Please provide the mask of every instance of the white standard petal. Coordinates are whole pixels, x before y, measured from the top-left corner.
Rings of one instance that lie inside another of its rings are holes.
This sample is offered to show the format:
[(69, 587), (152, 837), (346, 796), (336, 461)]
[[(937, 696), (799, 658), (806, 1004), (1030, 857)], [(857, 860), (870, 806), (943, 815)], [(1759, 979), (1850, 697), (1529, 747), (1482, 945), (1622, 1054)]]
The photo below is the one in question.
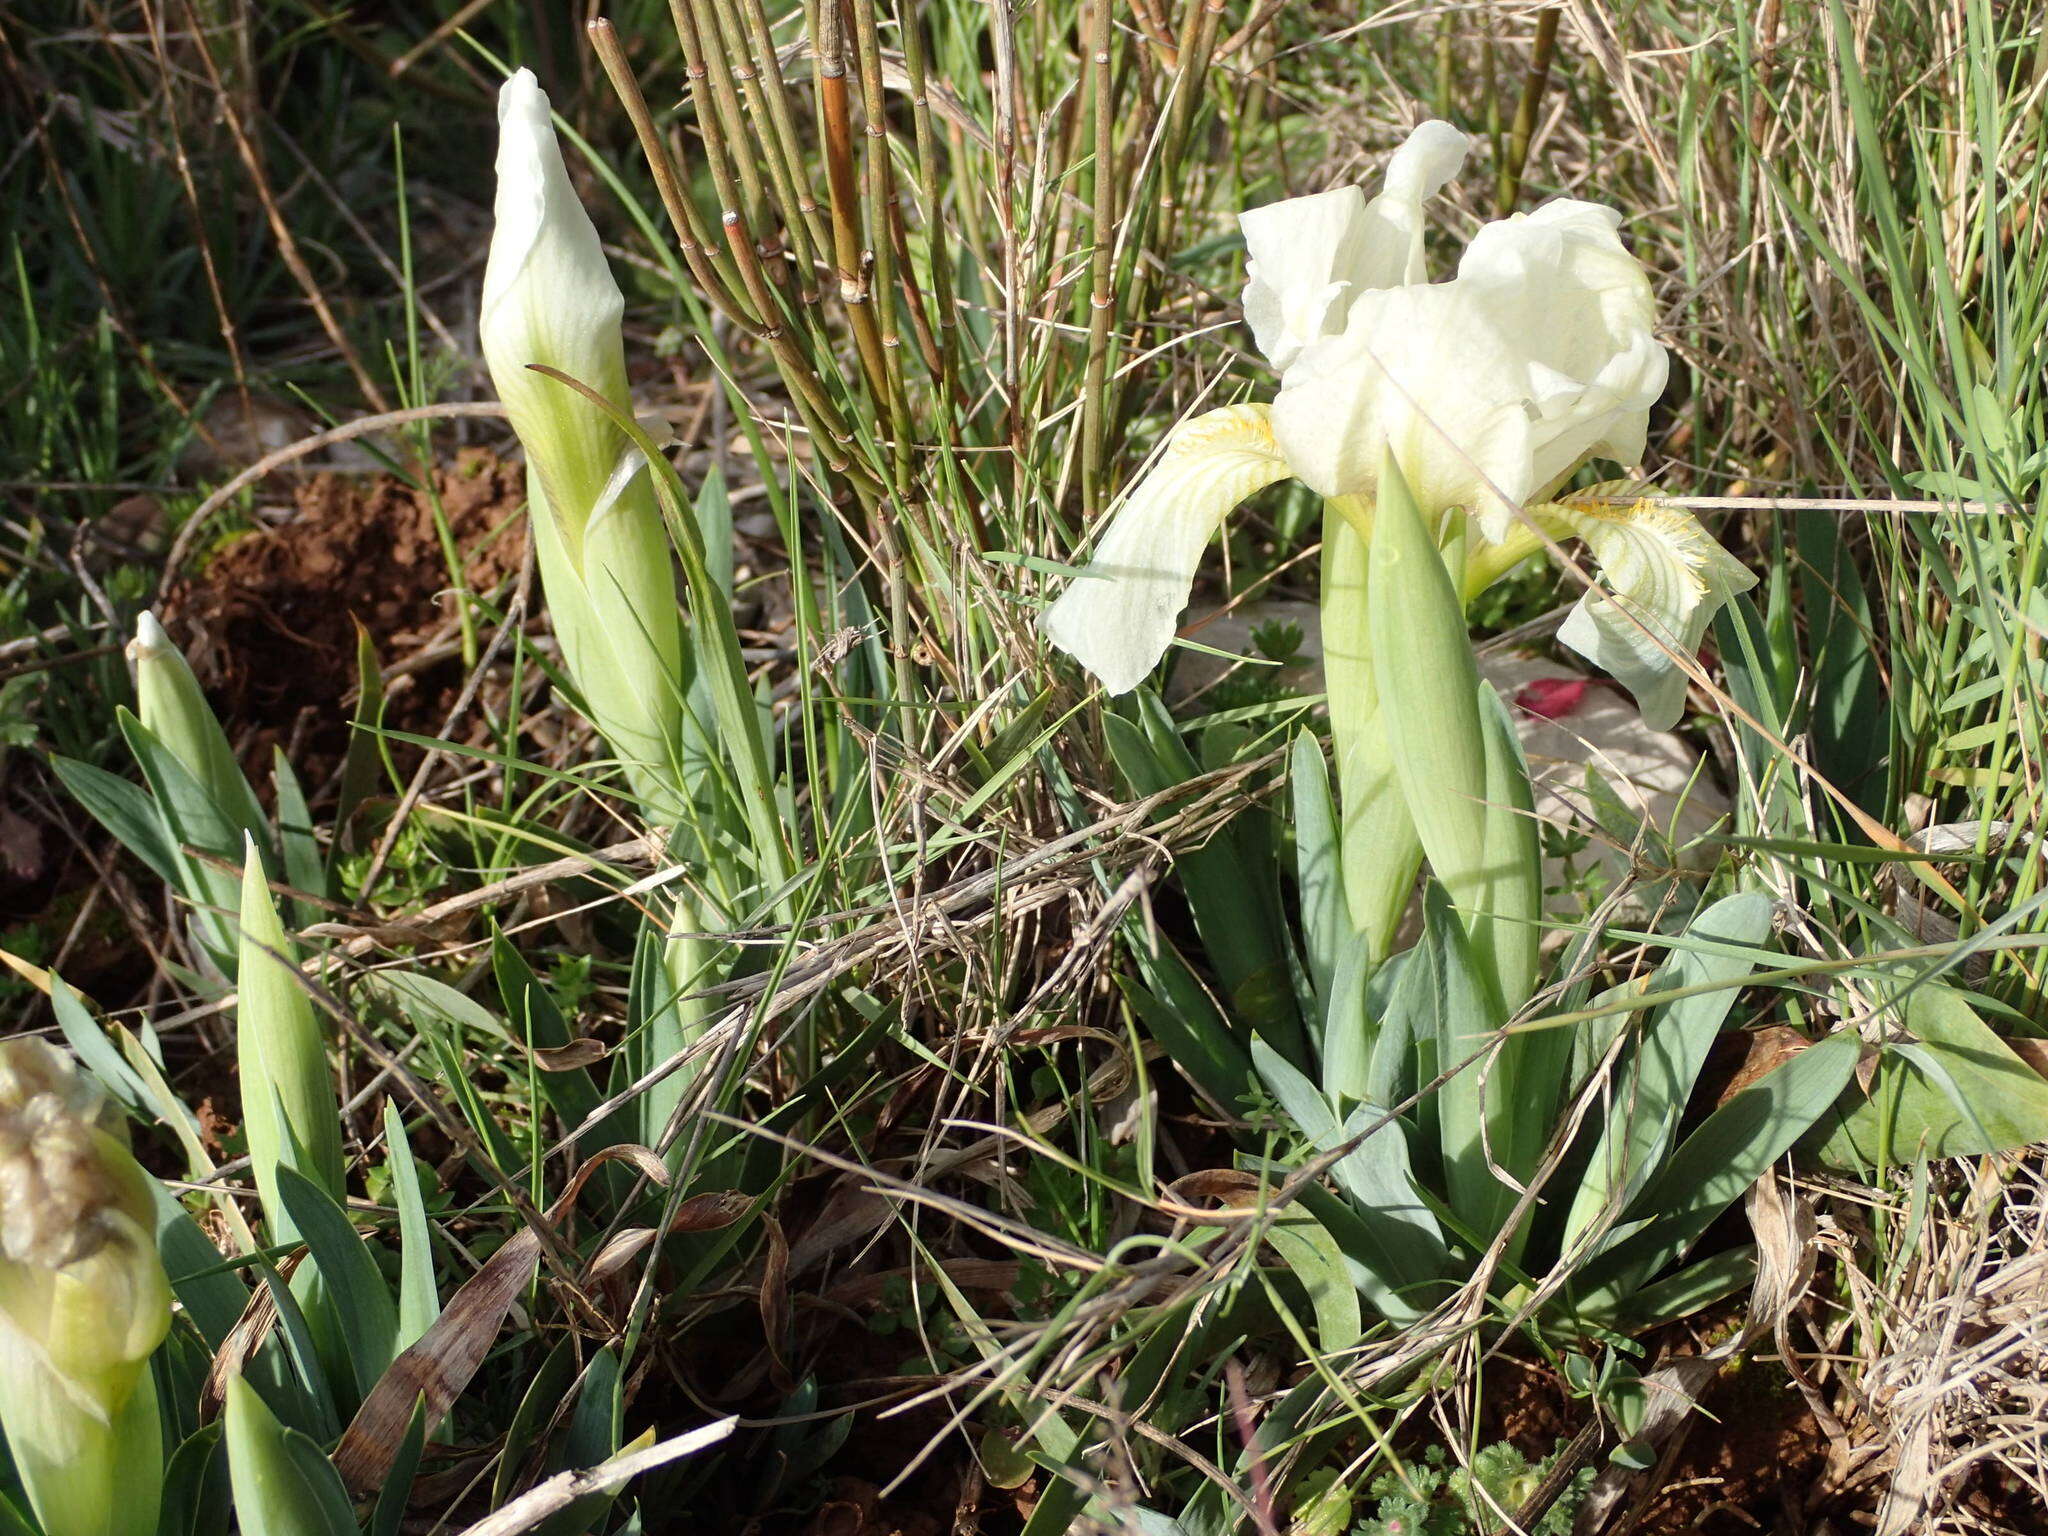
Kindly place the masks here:
[(1310, 347), (1286, 375), (1271, 414), (1275, 435), (1295, 473), (1322, 496), (1375, 496), (1384, 450), (1392, 447), (1419, 506), (1429, 515), (1484, 500), (1519, 499), (1532, 490), (1526, 372), (1520, 352), (1466, 285), (1455, 282), (1381, 289), (1361, 296), (1344, 335)]
[(559, 383), (529, 371), (532, 363), (553, 367), (623, 404), (627, 399), (621, 323), (624, 301), (603, 254), (597, 231), (573, 190), (553, 128), (548, 101), (530, 71), (520, 70), (500, 91), (495, 225), (484, 277), (479, 336), (494, 383), (559, 515), (567, 521), (572, 547), (580, 541), (581, 519), (600, 496), (616, 461), (620, 434), (601, 412)]
[(1111, 695), (1128, 692), (1145, 678), (1171, 643), (1178, 614), (1186, 607), (1200, 558), (1228, 512), (1252, 493), (1292, 473), (1273, 438), (1266, 406), (1239, 405), (1210, 412), (1181, 425), (1113, 517), (1090, 562), (1039, 620), (1043, 633), (1095, 675)]
[(1353, 305), (1367, 292), (1423, 280), (1423, 205), (1460, 169), (1470, 141), (1447, 123), (1432, 121), (1419, 126), (1389, 160), (1381, 192), (1368, 203), (1358, 186), (1348, 186), (1247, 210), (1239, 217), (1249, 256), (1243, 307), (1258, 347), (1275, 369), (1284, 373), (1308, 345), (1344, 330)]
[(1257, 346), (1276, 370), (1285, 370), (1308, 344), (1341, 328), (1348, 274), (1359, 265), (1359, 249), (1364, 237), (1366, 201), (1359, 187), (1347, 186), (1316, 194), (1289, 199), (1242, 213), (1239, 220), (1250, 256), (1242, 304)]
[(1469, 150), (1470, 139), (1445, 121), (1429, 120), (1416, 127), (1390, 160), (1381, 192), (1367, 209), (1367, 240), (1373, 270), (1360, 278), (1361, 287), (1388, 287), (1425, 281), (1427, 276), (1423, 245), (1423, 205), (1459, 172)]
[(1578, 503), (1545, 510), (1584, 541), (1593, 556), (1606, 592), (1587, 591), (1559, 630), (1559, 639), (1622, 683), (1635, 696), (1645, 724), (1656, 730), (1669, 730), (1683, 713), (1687, 678), (1677, 658), (1694, 656), (1715, 614), (1731, 597), (1755, 585), (1757, 577), (1728, 554), (1681, 504), (1644, 497), (1625, 507)]
[[(1560, 199), (1528, 214), (1490, 223), (1479, 231), (1461, 261), (1457, 281), (1487, 313), (1519, 375), (1530, 418), (1528, 489), (1535, 494), (1559, 482), (1584, 460), (1598, 455), (1632, 466), (1644, 451), (1649, 409), (1665, 389), (1669, 357), (1654, 337), (1655, 303), (1647, 273), (1619, 241), (1620, 214), (1598, 204)], [(1488, 538), (1504, 538), (1514, 512), (1512, 500), (1494, 498), (1475, 507)]]

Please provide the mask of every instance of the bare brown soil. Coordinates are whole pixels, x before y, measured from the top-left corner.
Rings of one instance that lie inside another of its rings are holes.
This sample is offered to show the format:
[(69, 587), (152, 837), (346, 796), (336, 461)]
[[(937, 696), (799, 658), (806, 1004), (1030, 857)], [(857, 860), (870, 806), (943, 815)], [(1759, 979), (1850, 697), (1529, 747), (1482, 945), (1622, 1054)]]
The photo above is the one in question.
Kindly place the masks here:
[[(1608, 1528), (1612, 1536), (1677, 1536), (1762, 1530), (1797, 1536), (1816, 1529), (1821, 1515), (1842, 1513), (1834, 1499), (1815, 1495), (1827, 1466), (1829, 1442), (1805, 1400), (1775, 1365), (1750, 1360), (1725, 1369), (1708, 1385), (1701, 1407)], [(1536, 1461), (1584, 1426), (1586, 1409), (1547, 1368), (1526, 1362), (1503, 1361), (1492, 1367), (1482, 1401), (1481, 1440), (1505, 1439)], [(1695, 1341), (1676, 1327), (1650, 1346), (1689, 1354)]]
[(1654, 1479), (1655, 1492), (1636, 1507), (1635, 1517), (1614, 1528), (1638, 1536), (1676, 1536), (1680, 1533), (1770, 1531), (1792, 1536), (1815, 1529), (1821, 1512), (1814, 1495), (1827, 1463), (1828, 1439), (1802, 1396), (1774, 1365), (1752, 1362), (1725, 1369), (1705, 1394), (1702, 1413), (1691, 1418), (1675, 1450)]
[[(436, 496), (461, 556), (465, 586), (484, 595), (508, 587), (526, 558), (523, 471), (482, 449), (468, 449), (434, 471), (432, 494), (393, 475), (321, 474), (292, 489), (290, 515), (235, 537), (166, 591), (158, 614), (190, 659), (260, 795), (270, 795), (272, 747), (282, 747), (316, 806), (349, 744), (358, 670), (356, 625), (363, 625), (385, 681), (387, 727), (437, 735), (464, 682), (451, 579), (434, 516)], [(62, 953), (66, 978), (106, 1006), (118, 1006), (148, 981), (150, 960), (114, 904), (95, 899), (107, 876), (105, 845), (78, 837), (67, 797), (34, 794), (38, 781), (16, 773), (0, 784), (0, 926), (35, 924)], [(160, 545), (160, 507), (151, 497), (135, 497), (108, 510), (109, 537), (122, 546)], [(393, 754), (402, 763), (414, 754), (401, 744)]]
[[(357, 685), (357, 624), (368, 632), (383, 668), (449, 645), (456, 631), (452, 581), (434, 515), (436, 497), (462, 559), (464, 585), (487, 594), (516, 574), (525, 556), (523, 473), (485, 450), (469, 449), (433, 472), (433, 494), (391, 476), (320, 475), (297, 489), (289, 519), (236, 538), (166, 595), (164, 622), (189, 655), (221, 718), (237, 730), (255, 727), (258, 747), (274, 740), (291, 745), (309, 786), (319, 777), (305, 765), (345, 750), (350, 705)], [(433, 731), (461, 683), (459, 666), (426, 667), (389, 692), (395, 726)]]

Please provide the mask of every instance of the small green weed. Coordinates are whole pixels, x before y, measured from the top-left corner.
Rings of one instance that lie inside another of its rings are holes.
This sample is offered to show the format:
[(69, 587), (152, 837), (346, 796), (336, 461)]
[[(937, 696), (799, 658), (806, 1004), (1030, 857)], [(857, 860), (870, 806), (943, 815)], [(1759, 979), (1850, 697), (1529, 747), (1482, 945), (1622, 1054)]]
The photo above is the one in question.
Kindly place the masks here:
[[(1533, 1463), (1511, 1443), (1499, 1442), (1479, 1449), (1468, 1466), (1451, 1464), (1442, 1446), (1431, 1446), (1419, 1462), (1379, 1476), (1367, 1494), (1375, 1503), (1375, 1513), (1353, 1526), (1353, 1536), (1482, 1536), (1500, 1529), (1537, 1492), (1562, 1454), (1562, 1444), (1546, 1458)], [(1581, 1468), (1555, 1503), (1528, 1529), (1531, 1536), (1568, 1536), (1576, 1512), (1593, 1477), (1593, 1467)]]

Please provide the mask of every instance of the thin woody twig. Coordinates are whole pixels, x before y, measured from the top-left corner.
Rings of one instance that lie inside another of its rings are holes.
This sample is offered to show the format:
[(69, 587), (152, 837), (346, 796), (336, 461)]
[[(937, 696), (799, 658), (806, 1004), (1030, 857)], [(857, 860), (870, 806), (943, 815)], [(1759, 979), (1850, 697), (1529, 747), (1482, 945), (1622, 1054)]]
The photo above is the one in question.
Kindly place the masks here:
[[(1702, 497), (1677, 492), (1670, 499), (1689, 508), (1712, 510), (1799, 510), (1914, 514), (1948, 512), (1963, 515), (2016, 516), (2021, 509), (2011, 504), (1976, 501), (1920, 499), (1824, 497), (1812, 498), (1786, 497)], [(1587, 496), (1576, 499), (1601, 505), (1630, 505), (1633, 498), (1609, 496)]]

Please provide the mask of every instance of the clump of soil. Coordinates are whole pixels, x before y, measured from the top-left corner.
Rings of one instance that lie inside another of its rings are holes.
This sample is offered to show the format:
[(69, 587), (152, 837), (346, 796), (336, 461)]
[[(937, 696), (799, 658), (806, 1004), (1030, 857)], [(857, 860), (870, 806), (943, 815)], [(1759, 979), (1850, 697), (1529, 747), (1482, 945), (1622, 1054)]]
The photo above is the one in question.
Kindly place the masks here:
[(1663, 1533), (1760, 1530), (1805, 1531), (1813, 1525), (1815, 1494), (1827, 1461), (1828, 1439), (1802, 1396), (1767, 1362), (1746, 1361), (1721, 1373), (1703, 1396), (1704, 1411), (1688, 1425), (1685, 1441), (1631, 1530), (1651, 1536)]
[[(1805, 1400), (1772, 1364), (1748, 1359), (1724, 1369), (1705, 1387), (1700, 1408), (1681, 1431), (1681, 1438), (1647, 1486), (1624, 1503), (1607, 1528), (1619, 1536), (1681, 1536), (1755, 1530), (1803, 1532), (1814, 1525), (1817, 1488), (1824, 1472), (1830, 1442)], [(1586, 1404), (1569, 1396), (1562, 1381), (1546, 1368), (1508, 1360), (1492, 1369), (1481, 1405), (1479, 1442), (1507, 1439), (1534, 1462), (1549, 1454), (1585, 1422)]]
[[(235, 539), (166, 595), (164, 617), (235, 736), (250, 728), (273, 740), (297, 740), (297, 754), (318, 758), (346, 749), (348, 707), (357, 684), (357, 622), (367, 630), (385, 668), (450, 637), (455, 614), (451, 578), (434, 515), (436, 497), (463, 560), (463, 581), (472, 591), (489, 592), (518, 571), (525, 554), (523, 474), (484, 449), (466, 449), (450, 464), (433, 470), (433, 496), (396, 478), (321, 474), (297, 489), (290, 518)], [(460, 685), (459, 667), (450, 665), (393, 695), (390, 724), (432, 731), (440, 726), (436, 711)]]

